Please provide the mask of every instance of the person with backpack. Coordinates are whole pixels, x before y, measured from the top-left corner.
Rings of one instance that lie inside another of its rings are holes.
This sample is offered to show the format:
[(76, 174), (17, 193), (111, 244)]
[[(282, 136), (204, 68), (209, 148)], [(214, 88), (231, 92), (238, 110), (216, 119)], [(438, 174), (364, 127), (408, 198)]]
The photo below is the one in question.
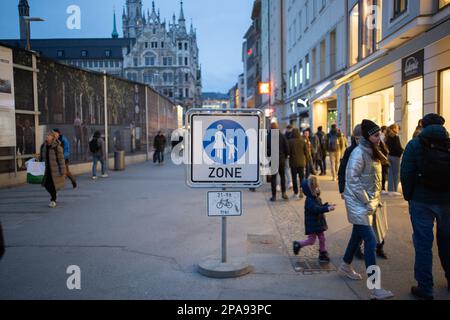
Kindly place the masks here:
[(64, 152), (55, 132), (48, 132), (45, 143), (41, 145), (40, 152), (40, 161), (45, 163), (45, 172), (42, 185), (51, 196), (49, 207), (54, 209), (57, 205), (56, 201), (57, 199), (57, 192), (64, 187), (65, 179), (65, 169)]
[(96, 131), (93, 137), (89, 143), (89, 148), (92, 155), (93, 160), (92, 177), (93, 181), (98, 179), (97, 174), (97, 165), (99, 161), (101, 164), (102, 178), (106, 178), (109, 176), (106, 172), (106, 157), (107, 159), (105, 143), (101, 136), (100, 131)]
[(330, 158), (332, 178), (333, 182), (337, 180), (337, 175), (339, 168), (340, 158), (341, 138), (339, 132), (338, 134), (336, 123), (331, 126), (330, 132), (326, 135), (325, 140), (325, 148), (328, 153)]
[(398, 187), (400, 180), (400, 175), (399, 177), (400, 169), (400, 163), (401, 159), (404, 149), (401, 143), (399, 135), (399, 126), (396, 124), (392, 124), (387, 132), (385, 143), (389, 152), (388, 160), (389, 160), (388, 183), (388, 194), (392, 196), (401, 196), (401, 193), (398, 192)]
[(434, 224), (437, 223), (437, 229), (436, 236), (440, 260), (447, 280), (447, 288), (450, 292), (450, 140), (448, 131), (444, 127), (445, 119), (438, 114), (427, 114), (422, 121), (423, 129), (419, 135), (407, 144), (402, 161), (400, 175), (404, 198), (409, 204), (409, 210), (413, 231), (413, 243), (415, 251), (415, 263), (414, 267), (415, 277), (418, 285), (411, 288), (411, 292), (416, 298), (429, 300), (433, 299), (433, 284), (432, 265), (433, 255), (432, 251), (434, 238)]
[(70, 147), (68, 139), (63, 135), (61, 133), (60, 129), (56, 128), (52, 130), (57, 134), (58, 139), (61, 143), (62, 148), (63, 147), (65, 163), (66, 171), (66, 177), (70, 179), (72, 183), (72, 185), (74, 189), (77, 187), (77, 183), (75, 178), (70, 171), (69, 167), (70, 155)]

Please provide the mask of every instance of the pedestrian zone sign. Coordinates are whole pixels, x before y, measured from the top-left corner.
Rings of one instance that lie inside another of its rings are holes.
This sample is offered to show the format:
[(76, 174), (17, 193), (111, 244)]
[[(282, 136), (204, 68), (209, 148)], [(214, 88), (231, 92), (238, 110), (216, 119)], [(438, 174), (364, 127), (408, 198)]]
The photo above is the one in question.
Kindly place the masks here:
[(191, 109), (187, 114), (189, 134), (188, 139), (188, 146), (187, 184), (192, 187), (216, 187), (220, 188), (235, 187), (259, 187), (262, 183), (260, 168), (260, 151), (261, 131), (263, 127), (263, 113), (259, 110), (254, 109), (244, 110), (222, 110)]

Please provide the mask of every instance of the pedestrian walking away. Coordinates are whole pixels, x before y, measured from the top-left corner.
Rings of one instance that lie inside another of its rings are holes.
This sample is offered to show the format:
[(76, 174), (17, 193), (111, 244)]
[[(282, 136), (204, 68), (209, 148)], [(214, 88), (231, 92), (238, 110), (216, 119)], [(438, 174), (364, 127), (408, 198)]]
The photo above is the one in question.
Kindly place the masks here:
[[(353, 226), (352, 233), (343, 258), (343, 261), (338, 270), (339, 274), (354, 280), (362, 280), (362, 276), (354, 270), (351, 264), (362, 239), (364, 242), (364, 259), (367, 272), (371, 266), (376, 266), (376, 252), (377, 242), (373, 226), (373, 217), (380, 203), (381, 195), (381, 161), (386, 158), (379, 149), (380, 137), (380, 126), (369, 120), (363, 120), (361, 126), (363, 138), (361, 139), (360, 143), (351, 153), (346, 170), (346, 179), (344, 196), (348, 219)], [(370, 289), (370, 297), (373, 299), (385, 299), (393, 297), (392, 292), (381, 288)], [(368, 273), (369, 278), (372, 275)]]
[(434, 297), (434, 284), (432, 271), (433, 257), (434, 225), (437, 224), (436, 237), (440, 261), (447, 280), (447, 288), (450, 292), (450, 163), (450, 141), (449, 134), (444, 126), (446, 119), (436, 114), (427, 114), (422, 121), (423, 128), (420, 134), (408, 143), (403, 156), (400, 175), (404, 198), (409, 204), (409, 210), (413, 231), (413, 242), (415, 253), (414, 275), (418, 285), (411, 288), (411, 292), (416, 298), (430, 300)]
[(69, 140), (61, 133), (60, 129), (56, 128), (52, 130), (57, 134), (57, 135), (62, 147), (64, 152), (64, 156), (66, 173), (66, 177), (70, 179), (72, 183), (73, 188), (76, 188), (77, 186), (76, 178), (74, 177), (70, 171), (69, 167), (70, 159), (70, 147)]
[(341, 138), (338, 132), (335, 123), (331, 127), (330, 132), (325, 136), (325, 140), (324, 144), (330, 158), (331, 168), (331, 172), (333, 181), (337, 181), (337, 174), (339, 169), (340, 157), (339, 153), (341, 146)]
[[(153, 161), (154, 163), (158, 162), (159, 164), (163, 164), (164, 162), (164, 154), (167, 142), (166, 137), (163, 135), (161, 129), (157, 134), (154, 139), (154, 154)], [(222, 150), (225, 146), (225, 143), (224, 138), (219, 141), (221, 143), (220, 148), (218, 145), (217, 148), (218, 150)], [(219, 134), (222, 131), (218, 131)]]
[[(272, 194), (271, 201), (276, 201), (277, 187), (276, 189), (277, 183), (277, 175), (281, 176), (280, 177), (282, 197), (284, 200), (288, 200), (288, 197), (286, 193), (286, 179), (285, 172), (286, 160), (290, 153), (289, 148), (288, 142), (284, 134), (278, 134), (279, 138), (278, 140), (279, 146), (279, 155), (278, 153), (279, 160), (279, 164), (278, 173), (271, 176), (271, 190)], [(271, 129), (268, 136), (267, 143), (268, 157), (272, 157), (271, 142), (274, 130), (279, 130), (279, 126), (276, 122), (271, 124)]]
[(49, 132), (46, 138), (46, 142), (40, 147), (40, 161), (45, 163), (45, 172), (42, 184), (51, 196), (49, 207), (54, 209), (57, 205), (57, 191), (61, 190), (64, 186), (65, 178), (65, 165), (63, 149), (57, 137), (57, 134), (53, 132)]
[(402, 196), (398, 191), (398, 187), (400, 182), (400, 161), (404, 150), (401, 144), (400, 138), (398, 134), (399, 132), (399, 126), (396, 124), (392, 124), (387, 132), (386, 141), (386, 145), (389, 151), (389, 164), (388, 183), (388, 187), (389, 195), (396, 196)]
[(303, 193), (299, 187), (301, 187), (302, 180), (304, 179), (305, 169), (307, 164), (308, 156), (308, 149), (305, 139), (301, 135), (299, 129), (294, 128), (292, 134), (292, 139), (288, 140), (289, 150), (289, 161), (291, 170), (293, 186), (294, 193), (294, 197), (301, 198), (303, 197)]
[(302, 247), (314, 245), (317, 239), (319, 240), (319, 262), (326, 263), (331, 262), (327, 251), (325, 233), (328, 229), (325, 213), (335, 210), (335, 205), (327, 203), (323, 204), (320, 195), (320, 187), (316, 176), (310, 176), (307, 180), (303, 180), (302, 184), (302, 188), (307, 198), (306, 199), (304, 208), (305, 220), (305, 233), (309, 237), (302, 241), (293, 241), (293, 251), (295, 255), (298, 255)]
[(325, 135), (323, 131), (323, 127), (319, 125), (316, 135), (315, 135), (317, 139), (317, 156), (316, 154), (317, 159), (318, 167), (319, 165), (321, 171), (320, 175), (325, 177), (326, 173), (326, 159), (327, 151), (325, 145)]
[(101, 137), (101, 133), (98, 131), (96, 131), (92, 139), (89, 143), (89, 148), (92, 155), (93, 160), (92, 175), (92, 180), (97, 180), (97, 165), (99, 161), (101, 165), (102, 178), (106, 178), (108, 177), (106, 165), (106, 157), (107, 159), (105, 143)]

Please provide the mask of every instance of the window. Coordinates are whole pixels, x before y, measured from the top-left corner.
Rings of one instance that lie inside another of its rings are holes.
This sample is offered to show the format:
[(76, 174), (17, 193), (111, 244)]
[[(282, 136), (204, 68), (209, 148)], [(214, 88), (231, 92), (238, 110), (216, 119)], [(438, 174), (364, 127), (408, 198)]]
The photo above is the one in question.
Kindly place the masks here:
[(291, 69), (289, 72), (289, 88), (290, 94), (292, 94), (293, 86), (292, 71)]
[(82, 50), (81, 53), (82, 58), (83, 57), (87, 57), (88, 53), (88, 51), (86, 50)]
[(408, 2), (407, 0), (394, 0), (393, 3), (394, 7), (393, 14), (393, 19), (394, 19), (401, 15), (407, 10), (407, 6)]
[(185, 65), (188, 66), (189, 62), (188, 57), (185, 57)]
[(349, 19), (350, 19), (349, 24), (349, 44), (350, 48), (349, 49), (350, 65), (352, 65), (356, 64), (359, 60), (359, 4), (356, 4), (351, 11)]
[(97, 68), (98, 66), (98, 61), (95, 61), (94, 63), (94, 67)]
[(179, 98), (183, 98), (183, 89), (180, 88), (179, 91)]
[(93, 66), (93, 65), (92, 61), (91, 62), (90, 60), (88, 65), (91, 69)]
[(330, 34), (330, 73), (333, 74), (336, 72), (336, 30), (333, 30)]
[(156, 34), (156, 28), (153, 28), (152, 31), (153, 34)]
[(99, 67), (102, 68), (103, 68), (104, 64), (103, 66), (103, 61), (100, 61), (99, 63)]
[(326, 45), (325, 40), (324, 40), (320, 42), (320, 63), (319, 61), (320, 72), (319, 77), (320, 75), (320, 80), (323, 80), (326, 76)]
[(148, 42), (145, 42), (145, 47), (147, 50), (148, 46)]
[(184, 78), (185, 82), (187, 82), (189, 81), (189, 74), (187, 73), (185, 73), (184, 77), (185, 75), (185, 80)]
[(366, 58), (375, 52), (376, 48), (376, 36), (378, 27), (378, 23), (374, 9), (377, 1), (375, 0), (362, 0), (361, 15), (361, 26), (362, 30), (361, 37), (361, 55), (362, 59)]
[(303, 85), (304, 80), (303, 75), (303, 65), (301, 61), (299, 64), (299, 79), (300, 87), (304, 86)]
[(294, 80), (294, 90), (297, 90), (298, 85), (298, 81), (297, 66), (294, 66), (294, 76), (293, 74)]
[(182, 42), (179, 42), (178, 45), (178, 49), (181, 50), (182, 50)]
[(163, 66), (167, 66), (167, 57), (163, 57)]
[(57, 57), (63, 57), (64, 55), (64, 50), (58, 50), (57, 53)]
[(143, 79), (144, 83), (148, 84), (152, 84), (153, 82), (153, 74), (149, 72), (144, 72), (143, 77)]
[(184, 46), (184, 47), (187, 52), (188, 48), (188, 43), (185, 43)]
[(138, 58), (133, 58), (133, 63), (134, 67), (137, 67), (138, 65)]
[(151, 48), (156, 49), (158, 48), (158, 42), (151, 42)]
[(182, 57), (180, 57), (182, 56), (178, 57), (178, 64), (180, 67), (183, 63)]
[(185, 90), (185, 97), (188, 98), (189, 98), (190, 94), (189, 96), (189, 90), (187, 87)]
[(312, 82), (315, 82), (316, 80), (317, 59), (317, 53), (316, 55), (317, 50), (315, 46), (312, 50), (311, 57), (312, 66), (311, 67), (311, 78)]
[(310, 78), (310, 68), (309, 55), (307, 55), (305, 59), (306, 76), (306, 82), (309, 82)]
[(110, 51), (112, 50), (106, 50), (105, 53), (106, 58), (107, 57), (111, 57), (112, 52)]
[(115, 67), (118, 68), (120, 67), (120, 65), (119, 61), (116, 61), (115, 63)]
[(164, 48), (165, 47), (165, 43), (163, 42), (161, 42), (161, 48)]

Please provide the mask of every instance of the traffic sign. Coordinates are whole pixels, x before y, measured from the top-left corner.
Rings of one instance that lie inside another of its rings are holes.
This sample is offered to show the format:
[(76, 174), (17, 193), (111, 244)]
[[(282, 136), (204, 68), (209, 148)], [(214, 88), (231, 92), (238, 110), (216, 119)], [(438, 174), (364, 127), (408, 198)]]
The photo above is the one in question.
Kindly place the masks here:
[(232, 191), (214, 191), (212, 192), (208, 192), (208, 216), (242, 216), (242, 192), (238, 191), (230, 192)]
[(220, 188), (235, 187), (258, 187), (262, 184), (259, 153), (261, 136), (260, 132), (264, 127), (263, 114), (260, 110), (252, 109), (245, 110), (231, 109), (220, 110), (190, 109), (187, 114), (189, 134), (188, 139), (188, 165), (187, 184), (192, 187), (215, 187)]

